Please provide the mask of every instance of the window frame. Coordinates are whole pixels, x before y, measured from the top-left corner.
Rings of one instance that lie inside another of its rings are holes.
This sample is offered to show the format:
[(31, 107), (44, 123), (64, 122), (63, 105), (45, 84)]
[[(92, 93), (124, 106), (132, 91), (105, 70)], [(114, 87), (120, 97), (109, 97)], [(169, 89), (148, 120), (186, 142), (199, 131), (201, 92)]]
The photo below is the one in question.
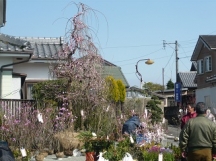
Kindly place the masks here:
[(210, 56), (206, 56), (205, 59), (205, 72), (211, 72), (212, 70), (212, 57)]
[(31, 90), (33, 86), (33, 85), (40, 82), (45, 81), (43, 80), (29, 80), (25, 81), (25, 87), (24, 85), (25, 90), (24, 88), (25, 94), (24, 95), (24, 99), (31, 100), (33, 100), (32, 95), (32, 93), (29, 93), (28, 85), (31, 85)]
[(204, 60), (203, 59), (199, 59), (197, 62), (197, 74), (204, 74)]

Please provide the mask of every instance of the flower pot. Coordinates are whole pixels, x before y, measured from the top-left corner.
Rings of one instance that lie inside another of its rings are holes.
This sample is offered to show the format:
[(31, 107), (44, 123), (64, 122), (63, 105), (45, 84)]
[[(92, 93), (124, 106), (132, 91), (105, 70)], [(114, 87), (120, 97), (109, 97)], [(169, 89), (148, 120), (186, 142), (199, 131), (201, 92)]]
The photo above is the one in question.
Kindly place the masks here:
[(45, 159), (48, 155), (48, 153), (46, 152), (42, 152), (39, 154), (44, 156)]
[(71, 150), (65, 150), (64, 152), (65, 156), (70, 157), (73, 155)]
[(57, 160), (62, 160), (63, 157), (64, 159), (64, 152), (58, 152), (54, 155), (56, 155)]
[(49, 153), (47, 154), (50, 155), (54, 154), (54, 149), (49, 149), (45, 152)]
[(97, 161), (95, 152), (86, 152), (86, 161)]
[(35, 159), (37, 161), (44, 161), (44, 155), (40, 154), (36, 156)]

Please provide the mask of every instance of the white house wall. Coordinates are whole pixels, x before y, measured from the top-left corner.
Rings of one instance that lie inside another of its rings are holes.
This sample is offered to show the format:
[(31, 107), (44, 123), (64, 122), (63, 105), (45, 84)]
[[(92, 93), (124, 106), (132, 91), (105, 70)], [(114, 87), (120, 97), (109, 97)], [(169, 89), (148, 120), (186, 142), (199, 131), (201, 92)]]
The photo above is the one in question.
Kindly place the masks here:
[(200, 102), (204, 102), (206, 105), (210, 107), (212, 112), (215, 114), (216, 114), (216, 101), (215, 97), (216, 95), (216, 87), (207, 87), (209, 88), (197, 89), (196, 92), (196, 103)]
[[(7, 57), (9, 58), (5, 57), (0, 57), (0, 67), (4, 65), (5, 65), (13, 63), (13, 59), (10, 57), (11, 58)], [(5, 68), (3, 69), (12, 69), (13, 66), (9, 66)]]
[(49, 64), (47, 63), (25, 63), (21, 64), (15, 65), (13, 71), (16, 73), (20, 73), (27, 74), (26, 80), (47, 80), (51, 78), (49, 70)]
[(14, 97), (11, 95), (13, 91), (13, 87), (11, 86), (12, 84), (12, 71), (3, 71), (2, 73), (1, 88), (1, 98), (6, 99), (11, 99)]
[[(1, 92), (0, 90), (1, 95), (0, 97), (3, 98), (9, 98), (7, 99), (11, 98), (10, 92), (11, 94), (12, 90), (12, 86), (11, 88), (12, 80), (12, 71), (9, 70), (10, 71), (3, 71), (6, 69), (10, 69), (12, 70), (13, 66), (9, 66), (4, 68), (3, 69), (1, 73), (0, 71), (0, 80), (1, 78), (0, 83), (1, 87), (0, 88)], [(9, 64), (13, 63), (13, 59), (10, 57), (0, 57), (0, 67), (3, 67), (1, 66)]]

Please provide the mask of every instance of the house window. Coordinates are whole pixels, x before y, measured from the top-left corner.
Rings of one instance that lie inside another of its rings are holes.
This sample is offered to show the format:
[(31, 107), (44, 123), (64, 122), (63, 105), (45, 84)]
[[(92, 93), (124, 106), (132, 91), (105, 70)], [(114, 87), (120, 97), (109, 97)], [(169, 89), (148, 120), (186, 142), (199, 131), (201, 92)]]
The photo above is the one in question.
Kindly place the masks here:
[(26, 98), (29, 100), (33, 99), (32, 90), (34, 83), (26, 83)]
[(199, 74), (203, 74), (204, 72), (204, 64), (203, 59), (199, 60), (197, 62), (197, 73)]
[(35, 83), (41, 82), (37, 80), (35, 81), (26, 81), (25, 83), (25, 87), (24, 85), (25, 89), (24, 88), (25, 95), (24, 93), (25, 99), (32, 100), (33, 99), (32, 88), (33, 90), (33, 85), (37, 84)]
[(212, 71), (212, 61), (211, 56), (207, 56), (206, 58), (205, 56), (205, 71), (207, 72)]

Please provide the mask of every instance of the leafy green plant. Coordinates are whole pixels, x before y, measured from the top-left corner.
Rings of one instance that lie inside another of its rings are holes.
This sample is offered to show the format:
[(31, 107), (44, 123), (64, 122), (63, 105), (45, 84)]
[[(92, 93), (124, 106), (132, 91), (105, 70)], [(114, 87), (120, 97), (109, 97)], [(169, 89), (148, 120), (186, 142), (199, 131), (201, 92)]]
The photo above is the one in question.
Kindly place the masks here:
[(151, 115), (151, 122), (152, 124), (161, 122), (162, 120), (162, 114), (163, 114), (162, 110), (159, 106), (161, 102), (160, 101), (158, 97), (154, 96), (153, 95), (150, 101), (149, 100), (146, 106), (146, 108), (150, 111)]
[(104, 158), (109, 160), (112, 161), (117, 161), (122, 160), (122, 159), (125, 155), (127, 152), (131, 154), (133, 157), (134, 158), (135, 158), (139, 160), (143, 160), (142, 152), (140, 147), (139, 147), (135, 144), (131, 143), (129, 137), (126, 137), (121, 140), (117, 142), (116, 142), (109, 147), (107, 151), (104, 155)]
[(52, 105), (52, 107), (54, 107), (58, 106), (59, 101), (60, 103), (59, 95), (65, 92), (66, 92), (67, 86), (67, 80), (65, 79), (60, 79), (56, 80), (52, 80), (44, 81), (34, 84), (33, 87), (32, 91), (33, 97), (37, 102), (38, 106), (42, 106), (44, 108), (43, 104), (44, 105), (45, 103), (47, 107), (48, 106)]
[(77, 137), (84, 143), (83, 147), (86, 151), (87, 152), (96, 152), (108, 150), (109, 148), (113, 143), (113, 141), (111, 140), (109, 140), (104, 137), (99, 137), (93, 136), (91, 132), (89, 131), (83, 131), (85, 132), (80, 132), (80, 133)]
[(160, 148), (160, 146), (152, 146), (152, 147), (143, 151), (144, 160), (153, 161), (158, 161), (158, 157), (160, 153), (163, 155), (163, 160), (166, 161), (173, 161), (175, 160), (175, 156), (172, 150), (168, 148)]
[(179, 147), (171, 145), (170, 148), (173, 152), (175, 159), (180, 159), (181, 157), (181, 152)]

